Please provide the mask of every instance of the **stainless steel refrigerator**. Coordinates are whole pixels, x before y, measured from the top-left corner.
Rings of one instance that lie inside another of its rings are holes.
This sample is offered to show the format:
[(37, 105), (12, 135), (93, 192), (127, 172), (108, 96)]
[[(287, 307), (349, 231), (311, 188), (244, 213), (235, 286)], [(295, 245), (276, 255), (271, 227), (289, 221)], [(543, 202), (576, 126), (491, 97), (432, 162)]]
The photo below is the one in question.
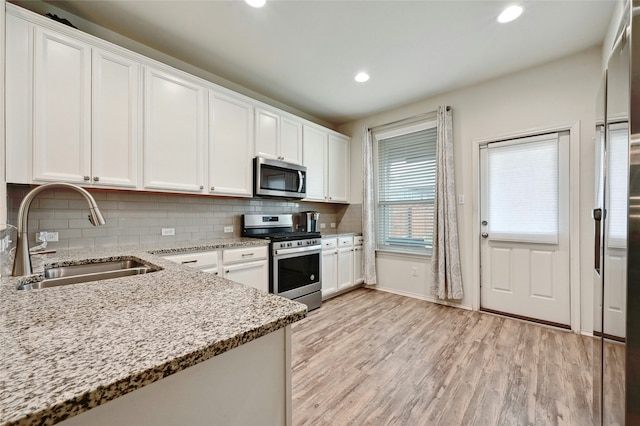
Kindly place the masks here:
[(593, 393), (594, 423), (606, 425), (640, 425), (640, 0), (626, 3), (596, 104), (596, 204), (593, 213), (595, 233), (594, 285), (594, 313)]

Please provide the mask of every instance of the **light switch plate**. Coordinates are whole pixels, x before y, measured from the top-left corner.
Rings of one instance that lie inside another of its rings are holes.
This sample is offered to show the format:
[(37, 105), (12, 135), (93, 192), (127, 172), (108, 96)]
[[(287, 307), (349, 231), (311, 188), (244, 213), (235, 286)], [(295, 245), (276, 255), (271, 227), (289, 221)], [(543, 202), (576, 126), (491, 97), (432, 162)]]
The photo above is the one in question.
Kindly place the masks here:
[(324, 223), (320, 223), (320, 227), (321, 229), (325, 229), (326, 228), (326, 224)]
[(232, 233), (233, 231), (233, 226), (225, 226), (224, 229), (224, 233)]
[(175, 235), (175, 228), (162, 228), (161, 236), (171, 236)]

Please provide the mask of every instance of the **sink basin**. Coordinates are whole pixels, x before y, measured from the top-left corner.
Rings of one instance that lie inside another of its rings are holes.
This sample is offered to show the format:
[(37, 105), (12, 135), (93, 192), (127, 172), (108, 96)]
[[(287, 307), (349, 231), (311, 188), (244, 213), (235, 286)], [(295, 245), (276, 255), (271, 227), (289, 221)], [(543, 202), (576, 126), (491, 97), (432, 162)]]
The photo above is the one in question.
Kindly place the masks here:
[(72, 284), (102, 280), (142, 274), (156, 271), (158, 269), (137, 260), (128, 259), (130, 260), (110, 261), (96, 263), (76, 265), (53, 267), (46, 268), (43, 273), (44, 278), (42, 281), (22, 284), (17, 287), (18, 290), (22, 290), (39, 289)]

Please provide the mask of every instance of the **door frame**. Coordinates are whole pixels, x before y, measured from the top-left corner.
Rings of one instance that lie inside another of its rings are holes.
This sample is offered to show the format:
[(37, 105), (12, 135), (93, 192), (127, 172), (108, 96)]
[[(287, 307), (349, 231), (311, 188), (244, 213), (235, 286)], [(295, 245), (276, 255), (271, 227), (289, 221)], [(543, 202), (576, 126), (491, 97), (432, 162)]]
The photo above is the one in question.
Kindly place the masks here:
[(580, 120), (572, 124), (530, 129), (515, 133), (499, 136), (472, 140), (472, 174), (475, 178), (473, 194), (472, 214), (473, 218), (472, 225), (472, 257), (473, 261), (472, 276), (472, 310), (480, 311), (480, 286), (481, 282), (480, 263), (480, 148), (492, 142), (497, 142), (506, 140), (533, 136), (545, 133), (565, 132), (569, 131), (570, 144), (569, 151), (569, 172), (570, 200), (569, 204), (570, 272), (570, 306), (571, 330), (577, 333), (581, 332), (580, 316), (581, 312), (580, 265), (580, 175)]

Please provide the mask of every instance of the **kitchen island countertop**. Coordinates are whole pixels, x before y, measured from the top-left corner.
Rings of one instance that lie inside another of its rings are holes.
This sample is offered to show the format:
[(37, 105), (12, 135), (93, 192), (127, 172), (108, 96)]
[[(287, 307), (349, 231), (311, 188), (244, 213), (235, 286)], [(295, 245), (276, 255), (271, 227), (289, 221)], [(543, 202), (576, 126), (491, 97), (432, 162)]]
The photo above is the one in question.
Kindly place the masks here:
[(85, 411), (300, 320), (306, 315), (307, 306), (174, 263), (158, 256), (167, 254), (235, 247), (267, 245), (265, 240), (238, 238), (140, 246), (63, 250), (44, 256), (34, 256), (34, 272), (45, 264), (92, 263), (98, 260), (136, 258), (162, 269), (149, 274), (36, 290), (15, 290), (19, 282), (36, 279), (37, 274), (28, 278), (2, 276), (0, 288), (0, 335), (2, 339), (2, 361), (0, 381), (0, 424), (51, 424)]

